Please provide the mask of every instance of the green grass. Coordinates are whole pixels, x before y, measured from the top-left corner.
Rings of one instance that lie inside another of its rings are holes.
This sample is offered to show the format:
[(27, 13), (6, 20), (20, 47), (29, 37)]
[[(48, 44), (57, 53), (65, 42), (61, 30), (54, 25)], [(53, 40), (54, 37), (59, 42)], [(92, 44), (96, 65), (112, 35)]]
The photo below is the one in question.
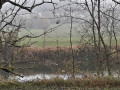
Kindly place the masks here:
[[(70, 42), (69, 38), (59, 38), (58, 41), (56, 40), (58, 39), (54, 38), (46, 38), (45, 42), (45, 46), (55, 46), (53, 47), (57, 46), (57, 42), (58, 42), (58, 47), (59, 46), (70, 46)], [(30, 40), (30, 43), (35, 42), (35, 43), (31, 45), (33, 46), (42, 47), (43, 45), (43, 40), (45, 40), (41, 37), (37, 38), (35, 38)], [(72, 44), (75, 45), (77, 45), (79, 41), (79, 39), (77, 38), (73, 38), (72, 40)], [(29, 39), (27, 39), (24, 41), (20, 43), (23, 44), (23, 45), (29, 42)]]
[[(56, 29), (55, 32), (51, 32), (46, 34), (46, 39), (45, 46), (57, 46), (57, 36), (58, 38), (58, 46), (70, 46), (69, 40), (70, 42), (69, 35), (70, 30), (67, 24), (66, 24), (64, 25), (63, 26)], [(21, 37), (25, 35), (29, 35), (27, 34), (31, 35), (33, 34), (34, 35), (40, 35), (45, 31), (41, 29), (32, 29), (28, 31), (27, 30), (23, 30), (19, 33), (19, 37)], [(33, 42), (37, 42), (33, 44), (33, 46), (42, 47), (43, 45), (43, 36), (40, 37), (31, 39), (30, 43)], [(74, 45), (78, 44), (79, 40), (79, 36), (77, 35), (76, 30), (73, 30), (73, 34), (72, 38), (73, 44)], [(25, 40), (20, 43), (23, 44), (24, 44), (28, 42), (30, 40)], [(55, 25), (51, 25), (50, 28), (53, 27), (57, 26)]]
[[(57, 39), (53, 38), (46, 38), (45, 42), (45, 46), (57, 46)], [(70, 38), (59, 38), (58, 41), (58, 46), (70, 46), (69, 39)], [(32, 39), (31, 42), (32, 42), (36, 41), (35, 45), (34, 43), (33, 46), (38, 46), (39, 47), (43, 46), (43, 38), (35, 38), (37, 39)], [(75, 38), (71, 41), (73, 41), (73, 45), (74, 45), (78, 44), (79, 40), (76, 39), (78, 38)]]
[[(55, 29), (55, 32), (51, 32), (46, 34), (46, 41), (45, 46), (57, 46), (57, 36), (58, 38), (58, 46), (70, 46), (69, 37), (70, 29), (68, 24), (64, 24), (64, 25)], [(34, 36), (39, 35), (40, 35), (45, 31), (41, 29), (32, 29), (28, 31), (26, 30), (21, 30), (20, 34), (19, 32), (19, 37), (21, 37), (25, 35), (36, 35)], [(80, 33), (76, 32), (81, 30), (79, 29), (81, 28), (79, 28), (71, 30), (73, 31), (72, 34), (73, 32), (72, 37), (73, 45), (77, 45), (80, 43), (78, 43), (80, 40)], [(43, 45), (43, 36), (37, 38), (31, 39), (30, 43), (35, 42), (37, 42), (33, 44), (33, 46), (42, 47)], [(106, 34), (106, 36), (104, 36), (104, 39), (105, 43), (109, 45), (109, 38)], [(112, 42), (112, 46), (115, 46), (115, 40), (113, 37)], [(120, 45), (120, 36), (117, 36), (118, 41), (118, 45)], [(25, 44), (29, 41), (27, 40), (23, 40), (25, 41), (21, 42), (21, 44)], [(55, 28), (53, 27), (58, 26), (54, 24), (49, 27), (50, 28)], [(74, 25), (72, 26), (74, 26), (78, 25), (76, 24)], [(86, 38), (87, 39), (88, 39), (87, 35)]]

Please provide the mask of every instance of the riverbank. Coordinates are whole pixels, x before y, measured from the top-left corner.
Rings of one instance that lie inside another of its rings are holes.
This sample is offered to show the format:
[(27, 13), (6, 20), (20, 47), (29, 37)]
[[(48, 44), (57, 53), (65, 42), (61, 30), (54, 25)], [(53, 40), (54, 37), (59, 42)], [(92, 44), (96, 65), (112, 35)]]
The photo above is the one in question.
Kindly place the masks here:
[(40, 80), (40, 79), (24, 82), (20, 82), (16, 80), (7, 80), (1, 79), (0, 82), (0, 90), (120, 90), (120, 80), (119, 78), (107, 77), (96, 77), (92, 78), (94, 77), (85, 78), (87, 77), (83, 78), (69, 79), (65, 80), (61, 78), (56, 77), (51, 79), (46, 79)]

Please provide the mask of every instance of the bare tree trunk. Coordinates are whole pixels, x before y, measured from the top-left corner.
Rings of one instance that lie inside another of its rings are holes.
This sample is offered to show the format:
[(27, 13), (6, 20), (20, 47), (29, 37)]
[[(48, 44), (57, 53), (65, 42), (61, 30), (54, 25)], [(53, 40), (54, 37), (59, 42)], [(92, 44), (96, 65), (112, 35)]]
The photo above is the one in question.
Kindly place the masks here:
[[(115, 26), (114, 25), (115, 23), (113, 18), (112, 20), (112, 29), (115, 41), (115, 47), (116, 51), (117, 51), (118, 51), (118, 47), (118, 43), (115, 31)], [(115, 17), (114, 12), (115, 14), (114, 9), (113, 7), (113, 9), (112, 16), (114, 19)], [(116, 52), (116, 58), (118, 61), (118, 53), (119, 52)]]
[(44, 28), (44, 32), (43, 41), (43, 62), (45, 62), (45, 51), (44, 53), (45, 49), (45, 43), (46, 39), (45, 41), (46, 37), (46, 33), (45, 35), (46, 30)]
[[(100, 11), (100, 3), (101, 5), (100, 0), (98, 0), (98, 34), (99, 38), (101, 41), (103, 45), (105, 51), (105, 55), (106, 59), (105, 57), (106, 61), (106, 67), (109, 75), (111, 75), (110, 65), (109, 62), (109, 58), (107, 48), (107, 46), (106, 46), (102, 36), (101, 35), (101, 24)], [(100, 45), (98, 45), (99, 47), (100, 49)], [(100, 44), (100, 43), (99, 42), (99, 44)]]
[(94, 0), (91, 0), (92, 6), (92, 26), (93, 38), (95, 50), (97, 62), (96, 66), (97, 70), (97, 74), (99, 75), (99, 71), (98, 67), (99, 69), (99, 63), (98, 65), (99, 59), (98, 49), (97, 46), (96, 39), (95, 26), (94, 15), (95, 7), (94, 3), (96, 3), (92, 1)]
[(70, 31), (70, 48), (71, 52), (72, 56), (71, 54), (72, 62), (72, 78), (75, 78), (75, 66), (74, 53), (73, 49), (72, 36), (73, 23), (72, 10), (70, 5), (70, 18), (71, 22)]
[[(2, 47), (3, 49), (2, 42), (2, 35), (0, 33), (0, 54), (2, 51)], [(1, 30), (1, 26), (2, 22), (0, 20), (0, 28)]]

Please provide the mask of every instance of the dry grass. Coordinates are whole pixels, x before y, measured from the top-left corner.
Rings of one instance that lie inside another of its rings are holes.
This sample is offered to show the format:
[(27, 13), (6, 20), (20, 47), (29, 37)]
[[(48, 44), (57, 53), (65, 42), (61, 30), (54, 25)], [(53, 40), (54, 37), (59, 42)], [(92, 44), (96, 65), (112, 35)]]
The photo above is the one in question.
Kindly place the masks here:
[[(93, 87), (108, 87), (106, 88), (111, 87), (120, 87), (120, 80), (112, 77), (98, 77), (94, 78), (96, 77), (92, 78), (94, 77), (88, 78), (80, 78), (72, 79), (64, 80), (60, 78), (57, 77), (52, 79), (46, 80), (46, 79), (38, 81), (40, 80), (38, 80), (32, 81), (32, 83), (36, 85), (37, 84), (41, 86), (47, 86), (48, 87), (53, 86), (62, 87), (60, 86), (65, 87), (87, 87), (85, 88), (90, 87), (88, 88)], [(31, 83), (31, 82), (27, 82), (30, 83)]]
[(1, 79), (0, 84), (0, 90), (73, 90), (71, 89), (76, 90), (119, 90), (120, 86), (120, 79), (111, 77), (97, 77), (85, 78), (77, 79), (79, 78), (73, 79), (64, 80), (58, 77), (54, 78), (48, 80), (46, 79), (42, 80), (38, 80), (23, 82), (19, 82), (15, 80), (7, 80)]

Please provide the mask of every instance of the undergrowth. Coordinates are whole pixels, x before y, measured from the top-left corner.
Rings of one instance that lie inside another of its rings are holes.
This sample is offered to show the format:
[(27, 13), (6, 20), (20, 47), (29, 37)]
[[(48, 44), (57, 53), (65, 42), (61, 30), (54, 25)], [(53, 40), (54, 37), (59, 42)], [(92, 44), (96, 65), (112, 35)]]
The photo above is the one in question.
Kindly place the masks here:
[(0, 90), (120, 90), (120, 79), (111, 77), (96, 77), (92, 78), (94, 77), (88, 78), (81, 78), (71, 79), (65, 80), (58, 77), (55, 78), (50, 79), (46, 79), (40, 80), (39, 79), (31, 81), (21, 82), (19, 82), (15, 80), (0, 80)]

